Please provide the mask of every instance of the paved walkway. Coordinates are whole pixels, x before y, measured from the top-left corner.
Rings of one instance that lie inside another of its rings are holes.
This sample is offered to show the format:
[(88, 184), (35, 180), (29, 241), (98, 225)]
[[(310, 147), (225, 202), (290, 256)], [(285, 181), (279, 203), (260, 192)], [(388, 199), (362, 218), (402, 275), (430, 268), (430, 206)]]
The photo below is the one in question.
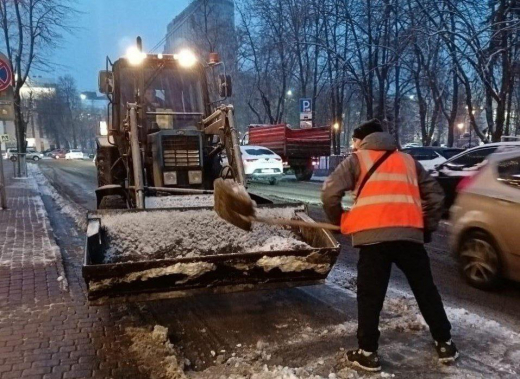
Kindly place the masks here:
[[(120, 355), (126, 343), (120, 321), (122, 317), (129, 318), (127, 307), (91, 307), (86, 304), (85, 289), (80, 277), (79, 264), (71, 265), (65, 274), (60, 249), (56, 244), (43, 202), (34, 179), (12, 179), (12, 165), (6, 165), (8, 210), (0, 210), (0, 378), (50, 378), (123, 377), (127, 378), (140, 376), (136, 368), (128, 366)], [(81, 262), (77, 257), (67, 257), (63, 257)], [(76, 253), (80, 253), (82, 244)]]

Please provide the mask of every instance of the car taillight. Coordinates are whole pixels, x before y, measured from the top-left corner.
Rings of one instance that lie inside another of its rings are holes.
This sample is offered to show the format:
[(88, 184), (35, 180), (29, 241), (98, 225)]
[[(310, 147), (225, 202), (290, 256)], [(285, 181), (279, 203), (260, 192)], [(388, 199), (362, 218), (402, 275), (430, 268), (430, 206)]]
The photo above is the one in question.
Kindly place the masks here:
[(259, 159), (247, 159), (244, 161), (249, 162), (254, 162), (258, 160)]
[(274, 160), (279, 162), (283, 160), (280, 158), (274, 158)]

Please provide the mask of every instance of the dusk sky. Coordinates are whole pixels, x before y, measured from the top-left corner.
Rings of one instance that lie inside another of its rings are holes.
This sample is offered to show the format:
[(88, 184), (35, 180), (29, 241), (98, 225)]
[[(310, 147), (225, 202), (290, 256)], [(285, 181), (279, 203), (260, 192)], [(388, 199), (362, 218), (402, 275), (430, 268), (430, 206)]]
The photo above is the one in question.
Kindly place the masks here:
[[(77, 0), (77, 8), (81, 13), (71, 22), (74, 27), (79, 28), (74, 35), (69, 36), (62, 42), (62, 48), (55, 52), (56, 62), (65, 66), (57, 72), (42, 74), (47, 77), (56, 77), (69, 73), (75, 78), (80, 91), (97, 90), (97, 72), (105, 67), (105, 58), (107, 54), (113, 61), (125, 53), (128, 46), (135, 42), (136, 36), (141, 35), (146, 52), (159, 42), (165, 36), (168, 23), (188, 5), (192, 0)], [(156, 51), (161, 52), (164, 44)]]

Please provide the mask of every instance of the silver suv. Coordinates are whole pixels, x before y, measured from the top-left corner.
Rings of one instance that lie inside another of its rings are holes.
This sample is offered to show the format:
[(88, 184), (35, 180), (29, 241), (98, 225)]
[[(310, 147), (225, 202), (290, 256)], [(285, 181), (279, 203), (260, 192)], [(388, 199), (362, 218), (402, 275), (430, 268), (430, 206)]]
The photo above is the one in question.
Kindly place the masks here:
[[(26, 151), (26, 159), (29, 160), (38, 161), (44, 157), (45, 156), (41, 153), (37, 152), (34, 148), (27, 148)], [(18, 159), (18, 150), (16, 149), (10, 149), (12, 148), (6, 150), (6, 158), (12, 161), (12, 162), (16, 162)]]

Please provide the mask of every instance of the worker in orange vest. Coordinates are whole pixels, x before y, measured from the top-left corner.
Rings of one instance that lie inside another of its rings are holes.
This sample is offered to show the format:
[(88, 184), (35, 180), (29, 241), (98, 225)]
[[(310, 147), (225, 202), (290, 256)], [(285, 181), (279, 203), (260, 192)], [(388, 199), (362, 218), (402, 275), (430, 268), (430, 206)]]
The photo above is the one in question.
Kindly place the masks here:
[[(441, 298), (433, 281), (429, 259), (424, 244), (437, 227), (443, 212), (443, 190), (433, 178), (409, 155), (398, 151), (394, 138), (388, 133), (384, 132), (380, 122), (375, 119), (358, 126), (353, 133), (354, 153), (344, 160), (326, 180), (322, 190), (323, 207), (330, 221), (341, 226), (342, 233), (352, 235), (353, 246), (359, 248), (357, 287), (358, 313), (358, 339), (359, 349), (347, 351), (347, 359), (352, 364), (368, 371), (380, 371), (381, 367), (377, 352), (380, 333), (378, 328), (380, 315), (387, 289), (393, 262), (405, 274), (417, 301), (421, 312), (430, 329), (440, 362), (445, 363), (454, 361), (458, 356), (457, 348), (451, 340), (451, 326), (446, 315)], [(341, 203), (342, 199), (347, 191), (354, 191), (355, 201), (350, 211), (343, 211)]]

